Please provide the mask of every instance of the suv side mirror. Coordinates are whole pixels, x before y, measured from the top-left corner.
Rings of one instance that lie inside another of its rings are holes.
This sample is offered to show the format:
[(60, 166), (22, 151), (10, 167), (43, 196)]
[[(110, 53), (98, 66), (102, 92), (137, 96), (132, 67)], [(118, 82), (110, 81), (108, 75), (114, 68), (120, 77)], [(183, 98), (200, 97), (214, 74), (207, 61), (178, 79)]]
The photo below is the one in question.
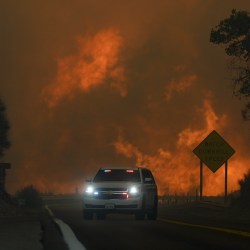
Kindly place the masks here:
[(85, 182), (89, 183), (90, 182), (93, 180), (89, 179), (85, 179)]

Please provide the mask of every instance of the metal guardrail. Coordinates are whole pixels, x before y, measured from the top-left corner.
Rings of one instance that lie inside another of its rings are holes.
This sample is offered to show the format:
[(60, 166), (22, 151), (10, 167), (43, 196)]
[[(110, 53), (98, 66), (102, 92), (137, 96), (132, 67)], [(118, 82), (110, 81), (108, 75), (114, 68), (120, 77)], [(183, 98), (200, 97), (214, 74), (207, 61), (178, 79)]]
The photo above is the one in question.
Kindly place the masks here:
[[(194, 196), (184, 195), (183, 196), (179, 195), (163, 195), (158, 197), (159, 205), (164, 206), (166, 206), (178, 204), (185, 204), (198, 202), (214, 204), (221, 205), (225, 205), (225, 201), (224, 196), (203, 196), (202, 202), (198, 196)], [(226, 201), (228, 202), (226, 203), (230, 203), (231, 198)]]

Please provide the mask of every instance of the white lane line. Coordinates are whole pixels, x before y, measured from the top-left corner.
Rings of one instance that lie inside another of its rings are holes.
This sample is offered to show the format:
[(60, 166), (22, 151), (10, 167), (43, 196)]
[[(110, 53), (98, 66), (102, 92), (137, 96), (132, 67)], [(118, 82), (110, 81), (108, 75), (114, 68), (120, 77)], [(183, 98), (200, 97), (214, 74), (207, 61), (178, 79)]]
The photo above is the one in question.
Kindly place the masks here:
[(56, 217), (54, 215), (50, 208), (46, 205), (45, 208), (48, 212), (51, 217), (54, 218)]
[(69, 250), (87, 250), (82, 244), (76, 237), (71, 228), (65, 223), (63, 221), (56, 218), (51, 210), (47, 205), (46, 207), (45, 207), (50, 215), (53, 219), (58, 225), (59, 226), (62, 233), (64, 239), (69, 248)]
[(65, 223), (61, 220), (57, 219), (55, 219), (55, 221), (59, 226), (62, 232), (64, 240), (65, 240), (68, 245), (69, 249), (72, 250), (86, 250), (86, 249), (76, 237), (71, 228)]

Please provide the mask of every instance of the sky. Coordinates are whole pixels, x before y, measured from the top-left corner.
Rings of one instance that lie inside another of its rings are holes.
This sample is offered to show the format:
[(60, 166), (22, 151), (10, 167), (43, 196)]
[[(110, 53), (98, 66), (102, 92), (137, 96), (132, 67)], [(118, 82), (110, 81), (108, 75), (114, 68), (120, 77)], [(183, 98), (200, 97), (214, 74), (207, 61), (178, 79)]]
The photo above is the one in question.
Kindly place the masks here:
[[(250, 3), (246, 0), (180, 0), (176, 1), (164, 0), (135, 0), (131, 1), (115, 0), (6, 0), (1, 1), (0, 14), (1, 39), (0, 44), (1, 59), (0, 71), (0, 96), (7, 108), (7, 116), (11, 126), (9, 137), (12, 145), (0, 161), (12, 163), (12, 168), (7, 171), (7, 189), (11, 194), (28, 185), (33, 185), (43, 192), (69, 193), (82, 188), (86, 179), (91, 178), (100, 167), (115, 166), (145, 166), (152, 170), (157, 182), (160, 194), (194, 194), (199, 187), (199, 160), (192, 151), (211, 131), (215, 130), (237, 151), (228, 162), (228, 186), (229, 192), (239, 189), (238, 182), (250, 168), (250, 124), (242, 119), (241, 110), (244, 106), (244, 100), (240, 100), (232, 95), (233, 91), (228, 68), (229, 59), (221, 46), (214, 45), (209, 42), (210, 32), (223, 19), (228, 17), (232, 9), (250, 11)], [(204, 195), (224, 194), (224, 166), (214, 173), (204, 166)]]

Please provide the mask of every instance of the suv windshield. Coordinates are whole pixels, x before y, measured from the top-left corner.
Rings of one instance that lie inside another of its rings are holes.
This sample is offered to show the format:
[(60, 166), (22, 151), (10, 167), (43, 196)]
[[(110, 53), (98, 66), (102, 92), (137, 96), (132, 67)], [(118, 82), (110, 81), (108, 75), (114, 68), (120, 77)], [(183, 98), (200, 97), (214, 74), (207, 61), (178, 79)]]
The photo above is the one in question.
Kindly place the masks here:
[(141, 182), (139, 170), (129, 169), (100, 169), (96, 175), (93, 180), (95, 182), (115, 181), (134, 182)]

